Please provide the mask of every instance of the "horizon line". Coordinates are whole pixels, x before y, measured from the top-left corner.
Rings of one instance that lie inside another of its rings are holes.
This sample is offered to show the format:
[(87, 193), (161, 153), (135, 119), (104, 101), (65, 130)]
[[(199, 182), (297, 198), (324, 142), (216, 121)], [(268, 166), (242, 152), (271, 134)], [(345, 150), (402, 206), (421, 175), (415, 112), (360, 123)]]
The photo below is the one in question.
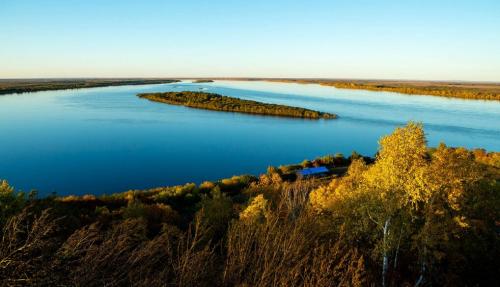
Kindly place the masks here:
[(334, 77), (330, 78), (326, 77), (216, 77), (188, 77), (184, 76), (178, 77), (135, 77), (95, 77), (83, 76), (81, 77), (28, 77), (24, 78), (16, 77), (12, 77), (0, 78), (0, 81), (19, 80), (82, 80), (105, 79), (162, 79), (191, 80), (189, 79), (197, 80), (201, 79), (214, 80), (251, 80), (255, 81), (262, 80), (264, 81), (269, 80), (316, 80), (339, 81), (364, 81), (373, 82), (377, 81), (396, 82), (415, 82), (452, 83), (472, 83), (493, 84), (500, 85), (500, 81), (488, 81), (466, 80), (439, 80), (417, 79), (405, 79), (383, 78), (344, 78)]

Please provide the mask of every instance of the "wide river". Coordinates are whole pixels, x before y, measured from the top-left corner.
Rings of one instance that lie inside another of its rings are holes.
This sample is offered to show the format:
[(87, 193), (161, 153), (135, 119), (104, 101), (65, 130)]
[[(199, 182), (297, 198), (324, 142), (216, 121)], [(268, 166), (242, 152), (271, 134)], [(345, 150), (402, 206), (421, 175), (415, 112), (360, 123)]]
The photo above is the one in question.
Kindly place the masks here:
[[(214, 83), (195, 84), (187, 81), (173, 84), (111, 87), (41, 92), (0, 96), (0, 179), (6, 179), (19, 190), (38, 189), (40, 194), (97, 194), (108, 193), (218, 179), (246, 173), (257, 174), (264, 172), (269, 165), (290, 164), (328, 154), (342, 153), (349, 156), (353, 150), (366, 155), (375, 155), (380, 137), (411, 120), (423, 122), (430, 145), (434, 146), (443, 141), (452, 146), (481, 147), (491, 151), (500, 151), (500, 103), (492, 101), (464, 100), (425, 96), (412, 96), (393, 93), (338, 89), (324, 86), (264, 82), (218, 81)], [(302, 120), (201, 110), (152, 102), (136, 97), (139, 92), (177, 91), (198, 90), (265, 102), (304, 107), (339, 114), (339, 120)]]

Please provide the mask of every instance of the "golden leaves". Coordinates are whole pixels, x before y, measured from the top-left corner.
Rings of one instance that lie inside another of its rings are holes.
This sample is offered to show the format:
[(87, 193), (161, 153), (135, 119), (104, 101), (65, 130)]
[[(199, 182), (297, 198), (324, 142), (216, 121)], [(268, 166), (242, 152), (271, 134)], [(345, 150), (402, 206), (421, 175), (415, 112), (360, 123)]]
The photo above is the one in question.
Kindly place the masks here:
[(13, 187), (10, 186), (6, 180), (1, 180), (0, 183), (0, 193), (10, 194), (13, 193), (14, 190)]
[(389, 212), (408, 206), (415, 210), (439, 194), (444, 193), (448, 205), (452, 208), (458, 210), (460, 201), (465, 187), (481, 179), (484, 172), (474, 158), (474, 154), (464, 148), (449, 148), (442, 144), (438, 147), (431, 157), (427, 150), (425, 134), (421, 124), (410, 122), (406, 126), (397, 128), (392, 134), (381, 138), (379, 152), (375, 163), (368, 166), (361, 160), (354, 160), (349, 168), (347, 175), (339, 179), (335, 179), (327, 186), (322, 186), (310, 194), (312, 208), (318, 211), (330, 210), (336, 202), (358, 195), (365, 195), (364, 198), (370, 198), (379, 202)]
[(265, 220), (269, 217), (270, 211), (269, 203), (262, 194), (260, 194), (253, 199), (248, 207), (240, 213), (240, 219), (244, 221), (253, 222), (260, 222)]

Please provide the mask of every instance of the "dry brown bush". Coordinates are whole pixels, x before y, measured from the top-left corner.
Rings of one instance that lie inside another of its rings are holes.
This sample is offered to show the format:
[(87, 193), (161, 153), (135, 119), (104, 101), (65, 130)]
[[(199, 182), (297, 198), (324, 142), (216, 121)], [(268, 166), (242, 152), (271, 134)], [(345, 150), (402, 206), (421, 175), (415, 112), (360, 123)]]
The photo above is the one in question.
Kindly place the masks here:
[(313, 182), (303, 182), (285, 188), (280, 204), (268, 219), (262, 224), (249, 224), (243, 221), (235, 221), (228, 230), (225, 268), (223, 276), (223, 285), (228, 286), (366, 286), (366, 280), (364, 256), (355, 248), (346, 244), (340, 235), (333, 236), (322, 232), (322, 227), (315, 216), (306, 211), (307, 195)]
[(70, 275), (72, 284), (79, 286), (163, 286), (167, 285), (184, 286), (210, 286), (216, 276), (213, 263), (215, 259), (214, 250), (209, 244), (201, 241), (205, 231), (197, 219), (186, 233), (173, 226), (165, 225), (160, 234), (150, 239), (146, 235), (146, 222), (142, 219), (129, 219), (118, 223), (108, 228), (95, 224), (82, 228), (71, 235), (59, 251), (59, 255), (71, 264)]
[(0, 246), (0, 270), (1, 286), (22, 286), (51, 284), (49, 283), (60, 281), (59, 278), (51, 274), (52, 266), (45, 262), (50, 262), (53, 252), (57, 247), (58, 241), (55, 235), (57, 231), (57, 219), (52, 218), (49, 208), (37, 215), (30, 212), (29, 208), (25, 208), (22, 212), (17, 215), (10, 218), (3, 227), (1, 231)]

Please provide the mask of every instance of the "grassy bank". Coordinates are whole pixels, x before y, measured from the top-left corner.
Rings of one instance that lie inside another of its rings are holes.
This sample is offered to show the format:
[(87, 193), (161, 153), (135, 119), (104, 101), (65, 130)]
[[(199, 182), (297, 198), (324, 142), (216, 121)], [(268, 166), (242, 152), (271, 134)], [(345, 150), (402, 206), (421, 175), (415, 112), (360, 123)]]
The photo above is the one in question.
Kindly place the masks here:
[(489, 100), (500, 101), (500, 83), (453, 82), (414, 81), (396, 80), (366, 80), (332, 79), (311, 79), (289, 78), (215, 78), (221, 80), (263, 81), (306, 84), (316, 84), (345, 89), (354, 89), (376, 91), (394, 92), (412, 95), (428, 95), (453, 98), (484, 100)]
[(307, 109), (276, 104), (270, 104), (253, 101), (240, 99), (211, 93), (183, 91), (183, 92), (150, 93), (144, 94), (139, 94), (138, 96), (152, 101), (165, 103), (175, 105), (179, 105), (194, 108), (230, 112), (237, 112), (242, 113), (264, 115), (299, 118), (314, 119), (334, 119), (338, 117), (334, 114), (321, 112)]
[(158, 84), (178, 82), (178, 80), (168, 79), (38, 79), (40, 80), (34, 79), (27, 80), (20, 79), (16, 80), (0, 80), (0, 95), (5, 94), (21, 93), (42, 91), (55, 90), (74, 89), (111, 86), (132, 85), (154, 84)]
[[(376, 159), (364, 158), (355, 153), (347, 159), (341, 155), (328, 156), (294, 165), (268, 168), (268, 172), (259, 176), (238, 176), (218, 181), (134, 191), (105, 196), (29, 197), (15, 191), (4, 181), (0, 181), (0, 284), (6, 286), (167, 286), (380, 286), (383, 280), (387, 286), (413, 286), (420, 281), (425, 286), (494, 286), (498, 276), (500, 244), (498, 229), (500, 218), (500, 153), (446, 147), (428, 148), (422, 126), (411, 123), (382, 138)], [(297, 180), (293, 175), (295, 171), (312, 166), (325, 166), (332, 170), (348, 166), (347, 173), (331, 174), (326, 177)]]
[(413, 95), (428, 95), (444, 97), (468, 99), (491, 100), (500, 101), (500, 84), (483, 84), (461, 83), (446, 83), (424, 82), (409, 82), (387, 81), (355, 81), (333, 80), (272, 80), (272, 81), (300, 83), (305, 84), (318, 84), (326, 86), (331, 86), (344, 89), (355, 89), (375, 91), (379, 91), (394, 92)]

